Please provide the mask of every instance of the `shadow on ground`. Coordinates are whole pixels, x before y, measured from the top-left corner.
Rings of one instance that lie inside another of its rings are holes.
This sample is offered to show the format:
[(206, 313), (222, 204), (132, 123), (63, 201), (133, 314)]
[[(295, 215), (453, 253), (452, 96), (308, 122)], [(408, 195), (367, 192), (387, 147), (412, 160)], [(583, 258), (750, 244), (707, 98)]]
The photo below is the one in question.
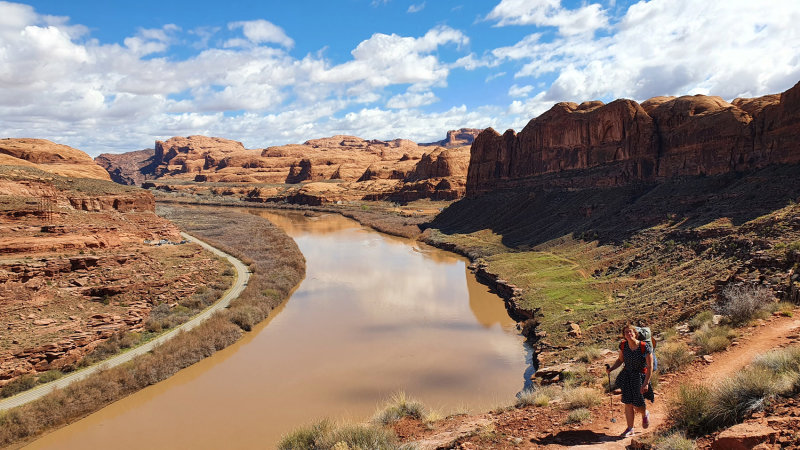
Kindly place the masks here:
[(530, 440), (532, 443), (540, 445), (562, 445), (567, 446), (600, 444), (619, 441), (625, 439), (619, 436), (603, 434), (598, 433), (588, 430), (565, 430), (553, 435), (549, 435), (543, 438)]
[(736, 226), (784, 207), (800, 198), (800, 164), (770, 167), (747, 173), (733, 173), (724, 175), (675, 178), (659, 184), (641, 184), (618, 187), (575, 190), (548, 190), (540, 189), (523, 192), (496, 192), (458, 201), (439, 214), (428, 226), (449, 234), (460, 233), (465, 234), (488, 229), (501, 236), (504, 245), (511, 248), (530, 247), (570, 234), (578, 238), (598, 239), (602, 243), (622, 243), (641, 230), (666, 222), (672, 223), (678, 229), (689, 229), (709, 223), (721, 218), (727, 218)]

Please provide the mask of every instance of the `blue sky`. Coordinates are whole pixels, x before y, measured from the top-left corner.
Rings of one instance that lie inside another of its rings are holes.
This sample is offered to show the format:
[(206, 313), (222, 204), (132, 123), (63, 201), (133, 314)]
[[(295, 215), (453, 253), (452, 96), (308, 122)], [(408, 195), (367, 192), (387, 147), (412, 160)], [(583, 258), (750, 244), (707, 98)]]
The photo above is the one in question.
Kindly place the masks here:
[(657, 95), (712, 94), (729, 100), (785, 91), (800, 79), (800, 2), (783, 0), (765, 2), (677, 0), (625, 1), (508, 0), (476, 1), (447, 0), (232, 1), (224, 2), (144, 0), (132, 2), (42, 0), (28, 3), (0, 2), (0, 137), (37, 137), (68, 144), (94, 155), (152, 147), (154, 140), (180, 135), (201, 134), (240, 140), (250, 149), (293, 143), (340, 133), (371, 139), (405, 138), (423, 142), (441, 139), (447, 130), (465, 127), (517, 130), (559, 101), (611, 100), (621, 97), (642, 101)]

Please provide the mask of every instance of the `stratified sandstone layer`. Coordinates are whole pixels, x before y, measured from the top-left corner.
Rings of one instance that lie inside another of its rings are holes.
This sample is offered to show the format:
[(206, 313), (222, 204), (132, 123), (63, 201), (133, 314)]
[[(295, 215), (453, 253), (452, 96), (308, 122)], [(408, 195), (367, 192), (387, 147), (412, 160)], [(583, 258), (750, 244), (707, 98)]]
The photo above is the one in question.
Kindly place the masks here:
[(623, 99), (606, 104), (596, 101), (579, 104), (565, 102), (557, 104), (540, 116), (531, 120), (518, 135), (511, 129), (501, 135), (491, 128), (481, 133), (472, 145), (467, 181), (467, 195), (475, 195), (498, 189), (512, 189), (523, 187), (577, 188), (618, 186), (639, 182), (656, 182), (679, 176), (715, 175), (755, 169), (775, 164), (800, 162), (800, 82), (785, 93), (750, 99), (736, 99), (731, 104), (716, 96), (655, 97), (642, 103)]
[(114, 182), (125, 185), (134, 185), (141, 186), (143, 182), (147, 180), (152, 171), (152, 167), (155, 151), (154, 149), (145, 149), (137, 151), (129, 152), (121, 154), (113, 154), (107, 153), (101, 154), (93, 160), (108, 172)]
[(430, 143), (421, 144), (419, 145), (432, 146), (436, 146), (448, 148), (466, 146), (471, 145), (474, 140), (483, 130), (482, 129), (462, 128), (461, 129), (448, 131), (445, 139), (443, 140)]
[(19, 138), (0, 139), (0, 165), (18, 165), (38, 168), (45, 171), (69, 177), (91, 178), (105, 180), (110, 180), (109, 174), (101, 167), (96, 164), (86, 153), (68, 146), (41, 139)]
[[(175, 137), (165, 141), (157, 141), (152, 158), (145, 159), (146, 154), (119, 157), (103, 156), (97, 159), (117, 179), (116, 174), (126, 174), (123, 183), (138, 179), (129, 173), (136, 172), (148, 179), (142, 186), (174, 192), (196, 193), (221, 191), (218, 186), (203, 187), (203, 183), (229, 183), (224, 195), (238, 195), (244, 200), (257, 202), (286, 201), (308, 204), (318, 204), (341, 201), (383, 199), (397, 201), (412, 201), (420, 198), (455, 199), (463, 196), (469, 157), (468, 144), (480, 130), (464, 129), (448, 132), (448, 137), (437, 146), (398, 139), (389, 141), (367, 140), (352, 136), (339, 135), (326, 138), (309, 140), (302, 144), (293, 144), (253, 150), (245, 149), (241, 142), (202, 136)], [(134, 161), (129, 168), (123, 167), (123, 161)]]
[[(207, 283), (215, 281), (225, 266), (193, 244), (155, 245), (182, 241), (177, 227), (154, 214), (155, 201), (152, 193), (142, 189), (119, 185), (107, 180), (108, 174), (83, 152), (56, 144), (44, 145), (38, 139), (13, 143), (3, 142), (5, 151), (0, 168), (0, 319), (4, 325), (0, 333), (0, 387), (23, 375), (33, 375), (55, 369), (71, 370), (89, 353), (114, 336), (134, 343), (141, 332), (161, 325), (147, 323), (156, 307), (160, 318), (169, 317), (172, 311), (189, 311), (178, 307), (203, 289), (208, 292)], [(102, 171), (105, 179), (79, 177), (96, 175), (96, 169)]]

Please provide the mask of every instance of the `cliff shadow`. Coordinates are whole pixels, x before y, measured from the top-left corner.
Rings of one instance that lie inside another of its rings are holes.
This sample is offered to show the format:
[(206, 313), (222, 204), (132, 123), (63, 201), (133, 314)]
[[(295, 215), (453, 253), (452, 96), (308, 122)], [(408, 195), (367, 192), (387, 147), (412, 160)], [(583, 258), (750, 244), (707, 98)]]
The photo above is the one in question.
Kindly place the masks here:
[(501, 236), (503, 244), (509, 248), (532, 247), (566, 235), (608, 243), (621, 244), (637, 232), (665, 222), (673, 224), (678, 229), (691, 229), (725, 217), (737, 226), (781, 208), (800, 198), (800, 165), (780, 165), (744, 173), (731, 173), (722, 175), (673, 178), (660, 183), (638, 184), (617, 187), (578, 189), (551, 189), (539, 188), (527, 190), (498, 191), (460, 200), (443, 211), (428, 226), (447, 234), (475, 232), (488, 229)]

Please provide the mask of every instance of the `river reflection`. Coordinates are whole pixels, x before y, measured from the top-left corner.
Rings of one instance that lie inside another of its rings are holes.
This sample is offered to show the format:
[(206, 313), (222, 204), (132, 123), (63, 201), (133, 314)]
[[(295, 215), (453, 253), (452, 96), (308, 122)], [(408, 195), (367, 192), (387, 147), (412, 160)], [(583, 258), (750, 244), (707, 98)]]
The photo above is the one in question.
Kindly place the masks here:
[(156, 385), (135, 394), (33, 443), (30, 448), (144, 448), (273, 448), (281, 435), (321, 417), (360, 421), (369, 417), (380, 403), (399, 389), (444, 412), (464, 407), (478, 410), (512, 402), (515, 393), (522, 387), (526, 353), (501, 300), (475, 281), (462, 258), (413, 241), (386, 236), (366, 229), (338, 215), (307, 217), (303, 214), (253, 210), (279, 226), (294, 238), (307, 260), (307, 276), (287, 303), (238, 343)]

